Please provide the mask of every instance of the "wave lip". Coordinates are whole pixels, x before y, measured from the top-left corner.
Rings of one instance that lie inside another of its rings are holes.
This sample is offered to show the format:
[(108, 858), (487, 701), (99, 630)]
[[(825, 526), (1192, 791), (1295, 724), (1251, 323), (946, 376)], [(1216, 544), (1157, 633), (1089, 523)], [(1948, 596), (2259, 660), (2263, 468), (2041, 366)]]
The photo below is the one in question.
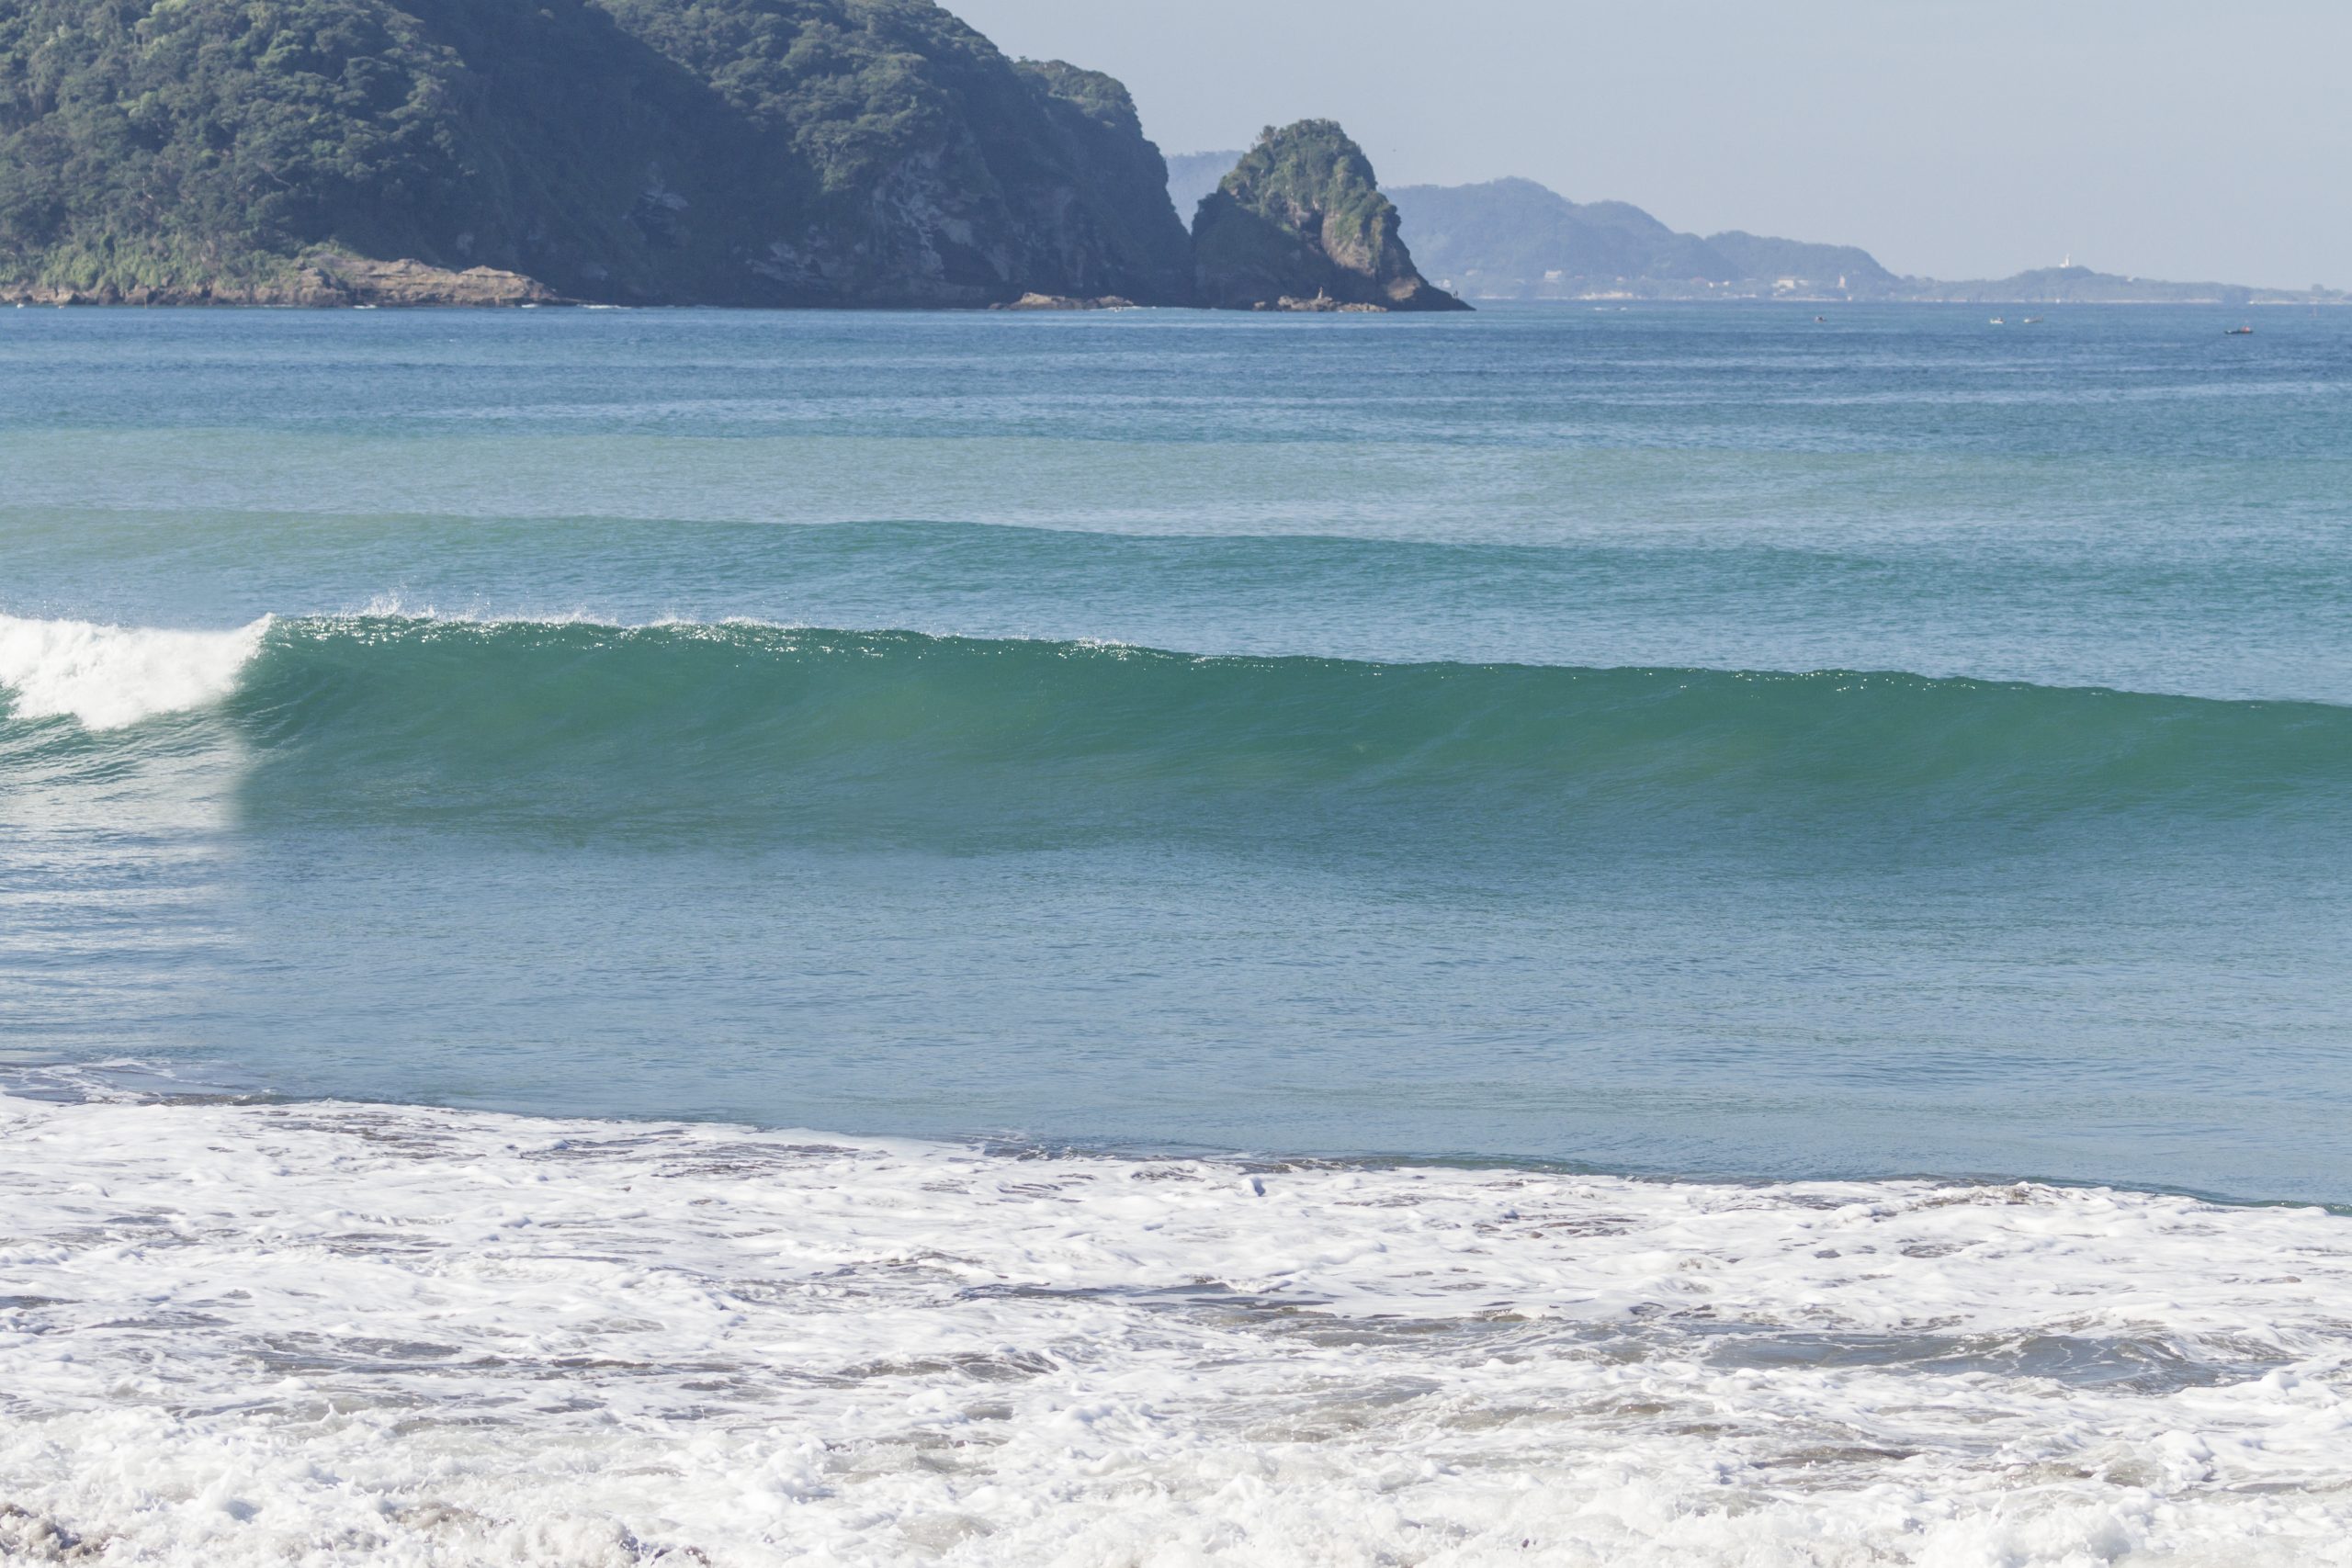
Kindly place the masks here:
[(207, 706), (231, 695), (274, 621), (267, 615), (232, 631), (195, 631), (125, 626), (71, 620), (25, 618), (0, 615), (0, 688), (10, 694), (12, 716), (24, 720), (71, 718), (91, 731), (123, 728), (161, 715)]
[(1384, 664), (1307, 657), (1193, 655), (1128, 646), (719, 623), (616, 627), (585, 623), (366, 616), (280, 622), (230, 710), (265, 756), (247, 805), (270, 811), (394, 812), (402, 818), (840, 830), (929, 840), (1000, 833), (1059, 840), (1100, 830), (1384, 841), (1403, 823), (1418, 837), (1556, 841), (1646, 824), (1747, 835), (1979, 823), (2102, 820), (2120, 812), (2238, 819), (2333, 815), (2352, 763), (2352, 709), (1851, 671), (1788, 673), (1493, 664)]

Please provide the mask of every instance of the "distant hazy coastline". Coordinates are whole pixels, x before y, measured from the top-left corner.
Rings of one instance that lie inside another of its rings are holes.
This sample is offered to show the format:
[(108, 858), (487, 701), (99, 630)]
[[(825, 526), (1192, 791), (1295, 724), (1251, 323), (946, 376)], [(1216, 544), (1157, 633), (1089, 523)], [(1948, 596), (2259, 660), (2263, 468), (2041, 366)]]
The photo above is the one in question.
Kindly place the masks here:
[[(1970, 304), (2210, 304), (2236, 306), (2352, 303), (2352, 292), (2325, 288), (2294, 289), (2207, 281), (2173, 282), (2067, 265), (2027, 270), (2005, 278), (1954, 281), (1894, 273), (1864, 249), (1729, 231), (1704, 236), (1675, 231), (1634, 204), (1616, 201), (1576, 203), (1531, 180), (1511, 178), (1464, 186), (1409, 186), (1389, 189), (1417, 258), (1432, 281), (1472, 300), (1628, 301), (1633, 300), (1783, 299), (1804, 302), (1861, 300)], [(1207, 152), (1169, 156), (1170, 189), (1177, 210), (1188, 213), (1238, 154)]]

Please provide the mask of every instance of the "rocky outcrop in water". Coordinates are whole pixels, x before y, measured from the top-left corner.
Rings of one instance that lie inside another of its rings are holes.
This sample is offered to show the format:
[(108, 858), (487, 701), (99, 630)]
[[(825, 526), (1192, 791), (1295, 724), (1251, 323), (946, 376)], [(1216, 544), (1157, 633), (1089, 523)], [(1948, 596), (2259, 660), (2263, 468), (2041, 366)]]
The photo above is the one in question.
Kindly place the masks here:
[(1278, 130), (1270, 127), (1198, 209), (1193, 231), (1197, 297), (1203, 304), (1227, 309), (1460, 310), (1469, 307), (1422, 278), (1399, 234), (1396, 209), (1380, 191), (1370, 161), (1335, 121), (1307, 119)]
[(1001, 311), (1085, 311), (1134, 309), (1135, 302), (1117, 296), (1088, 298), (1046, 295), (1033, 292), (1024, 295), (1018, 300), (993, 304), (989, 309)]
[(52, 285), (0, 286), (0, 303), (171, 305), (281, 305), (322, 307), (432, 306), (493, 307), (569, 303), (562, 296), (519, 274), (485, 267), (455, 270), (432, 266), (411, 258), (385, 262), (326, 252), (311, 254), (288, 271), (256, 285), (231, 281), (190, 286), (135, 284), (126, 289), (108, 282), (87, 290)]

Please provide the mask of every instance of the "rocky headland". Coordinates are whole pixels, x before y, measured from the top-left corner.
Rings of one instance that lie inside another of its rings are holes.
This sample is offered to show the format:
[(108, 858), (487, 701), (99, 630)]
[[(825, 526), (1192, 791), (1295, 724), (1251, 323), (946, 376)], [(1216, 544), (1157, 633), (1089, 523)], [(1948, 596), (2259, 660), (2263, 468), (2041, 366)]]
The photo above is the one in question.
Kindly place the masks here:
[(829, 306), (989, 306), (1030, 294), (1184, 304), (1192, 296), (1191, 243), (1165, 192), (1165, 165), (1116, 80), (1059, 62), (1017, 62), (927, 0), (21, 0), (0, 7), (0, 294), (24, 301), (313, 304), (618, 302)]
[(1189, 231), (1168, 195), (1169, 167), (1119, 81), (1062, 62), (1017, 61), (929, 0), (89, 0), (0, 2), (0, 302), (56, 304), (351, 306), (610, 304), (1062, 310), (1181, 305), (1311, 311), (1464, 309), (1419, 277), (1362, 151), (1331, 121), (1301, 121), (1240, 156)]

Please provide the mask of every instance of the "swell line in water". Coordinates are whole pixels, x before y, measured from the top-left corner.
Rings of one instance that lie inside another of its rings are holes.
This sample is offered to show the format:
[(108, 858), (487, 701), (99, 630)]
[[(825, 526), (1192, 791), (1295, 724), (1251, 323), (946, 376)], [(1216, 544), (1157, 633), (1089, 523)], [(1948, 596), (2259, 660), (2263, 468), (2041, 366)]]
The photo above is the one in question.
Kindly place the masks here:
[[(1362, 662), (1317, 658), (1202, 656), (1125, 646), (724, 623), (640, 626), (368, 616), (280, 618), (219, 634), (163, 633), (17, 621), (0, 623), (0, 681), (12, 690), (17, 747), (75, 747), (166, 714), (233, 727), (259, 760), (243, 796), (248, 812), (434, 822), (810, 830), (925, 840), (1152, 831), (1289, 835), (1376, 832), (1436, 841), (1587, 836), (1600, 827), (1679, 826), (1717, 833), (2029, 826), (2127, 818), (2302, 823), (2341, 817), (2352, 772), (2352, 710), (1869, 671), (1788, 672)], [(144, 745), (135, 727), (107, 744)]]

